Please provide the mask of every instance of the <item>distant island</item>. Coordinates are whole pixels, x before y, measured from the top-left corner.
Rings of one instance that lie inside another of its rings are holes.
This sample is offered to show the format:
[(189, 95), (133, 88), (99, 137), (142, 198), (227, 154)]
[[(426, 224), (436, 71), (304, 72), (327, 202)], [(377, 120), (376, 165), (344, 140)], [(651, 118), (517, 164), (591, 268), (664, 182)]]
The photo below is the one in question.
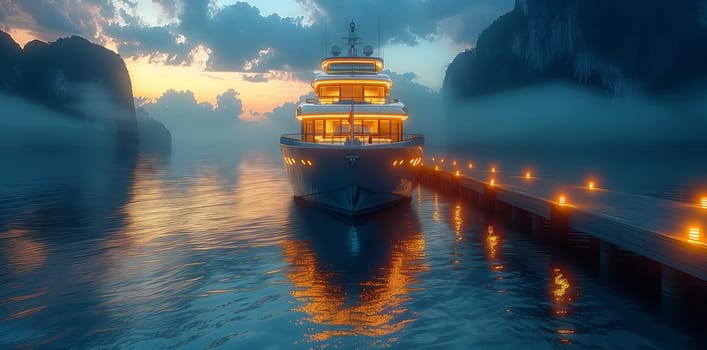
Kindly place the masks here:
[(661, 94), (703, 82), (707, 75), (707, 0), (687, 0), (668, 2), (657, 0), (517, 0), (514, 9), (499, 18), (480, 34), (475, 48), (459, 54), (448, 67), (443, 86), (443, 94), (454, 99), (464, 99), (547, 82), (566, 82), (593, 89), (611, 96), (619, 96), (636, 91), (648, 94)]
[[(61, 38), (54, 42), (47, 43), (36, 40), (27, 43), (23, 49), (7, 33), (0, 31), (0, 94), (12, 98), (18, 98), (53, 111), (52, 115), (59, 115), (104, 129), (113, 130), (118, 146), (125, 149), (136, 149), (142, 145), (150, 148), (167, 147), (171, 144), (171, 135), (165, 127), (144, 113), (136, 114), (132, 92), (130, 77), (124, 62), (119, 55), (101, 46), (90, 42), (80, 37)], [(22, 109), (18, 113), (27, 115), (6, 115), (0, 118), (34, 118), (29, 112), (22, 113)]]

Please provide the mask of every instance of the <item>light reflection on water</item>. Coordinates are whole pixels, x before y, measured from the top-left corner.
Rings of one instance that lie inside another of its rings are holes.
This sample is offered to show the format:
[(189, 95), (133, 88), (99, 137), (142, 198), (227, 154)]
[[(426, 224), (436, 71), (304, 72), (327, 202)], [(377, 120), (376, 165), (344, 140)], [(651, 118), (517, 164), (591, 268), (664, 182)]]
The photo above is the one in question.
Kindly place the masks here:
[[(306, 230), (299, 239), (288, 240), (284, 244), (285, 261), (292, 265), (287, 276), (294, 285), (291, 295), (301, 303), (292, 310), (305, 313), (304, 321), (325, 327), (313, 329), (314, 333), (306, 335), (308, 340), (320, 342), (336, 337), (351, 336), (379, 337), (393, 335), (415, 319), (414, 313), (409, 312), (404, 306), (419, 283), (417, 276), (429, 268), (424, 262), (425, 248), (424, 236), (420, 231), (418, 219), (408, 207), (395, 207), (383, 215), (375, 215), (355, 224), (345, 222), (327, 215), (322, 215), (320, 210), (300, 203), (301, 215), (293, 215), (293, 220), (301, 221)], [(390, 220), (390, 216), (394, 216), (397, 220)]]
[(351, 224), (307, 205), (293, 201), (279, 155), (265, 152), (236, 153), (231, 158), (174, 157), (170, 160), (149, 158), (108, 160), (88, 156), (71, 160), (72, 167), (58, 167), (57, 155), (45, 155), (51, 166), (20, 162), (12, 176), (0, 177), (0, 333), (0, 347), (237, 348), (356, 348), (379, 347), (412, 348), (496, 348), (577, 346), (598, 348), (651, 347), (689, 348), (695, 342), (691, 337), (660, 323), (656, 316), (627, 300), (609, 293), (590, 277), (519, 235), (502, 230), (463, 203), (426, 188), (418, 188), (410, 204), (392, 208)]

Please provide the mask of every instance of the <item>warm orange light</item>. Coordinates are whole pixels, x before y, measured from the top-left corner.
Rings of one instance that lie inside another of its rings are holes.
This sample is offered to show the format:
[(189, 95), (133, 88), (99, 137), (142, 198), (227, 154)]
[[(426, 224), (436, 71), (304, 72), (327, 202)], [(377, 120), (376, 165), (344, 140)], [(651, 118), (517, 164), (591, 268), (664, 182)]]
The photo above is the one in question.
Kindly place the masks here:
[(383, 69), (383, 63), (381, 59), (372, 57), (332, 57), (322, 60), (321, 65), (322, 70), (328, 71), (329, 67), (332, 63), (355, 64), (367, 63), (372, 64), (376, 67), (376, 73)]
[(526, 172), (525, 177), (526, 179), (530, 179), (531, 178), (531, 174), (528, 170), (528, 172)]
[(432, 157), (431, 159), (434, 163), (435, 161), (435, 157)]
[(590, 181), (588, 184), (588, 188), (591, 190), (595, 189), (595, 185), (594, 181)]
[(707, 195), (706, 197), (702, 197), (701, 200), (701, 208), (706, 209), (707, 209)]
[[(321, 119), (343, 119), (348, 120), (349, 116), (349, 112), (342, 112), (340, 113), (333, 113), (323, 114), (319, 113), (307, 114), (301, 114), (296, 116), (297, 120), (314, 119), (312, 118)], [(355, 113), (355, 117), (357, 120), (366, 119), (396, 119), (404, 121), (408, 119), (408, 115), (402, 114), (391, 114), (369, 113), (359, 113)]]
[(455, 161), (454, 160), (452, 164), (455, 166), (457, 165), (457, 162)]
[(496, 168), (494, 167), (491, 168), (492, 173), (495, 173), (496, 172)]
[(699, 227), (693, 226), (692, 225), (689, 229), (689, 239), (695, 241), (699, 241), (700, 237), (700, 231)]
[(566, 205), (566, 196), (564, 195), (560, 195), (558, 201), (559, 204), (563, 206)]
[(460, 171), (456, 171), (455, 174), (456, 176), (460, 176)]
[(495, 179), (491, 179), (490, 184), (490, 186), (495, 186)]
[(306, 165), (305, 160), (302, 159), (300, 160), (302, 165), (305, 165), (305, 163)]
[(307, 160), (307, 163), (310, 167), (312, 164), (313, 163), (309, 160)]
[(445, 163), (443, 162), (445, 161), (443, 157), (441, 160), (440, 158), (440, 162), (443, 163)]
[(439, 167), (437, 166), (435, 166), (435, 171), (438, 171), (439, 169)]
[(393, 85), (392, 81), (385, 78), (377, 78), (374, 74), (368, 79), (322, 79), (313, 81), (312, 84), (314, 91), (318, 91), (318, 87), (321, 85), (350, 85), (354, 84), (377, 85), (383, 85), (389, 90)]
[(469, 169), (473, 168), (473, 163), (468, 163), (468, 167)]

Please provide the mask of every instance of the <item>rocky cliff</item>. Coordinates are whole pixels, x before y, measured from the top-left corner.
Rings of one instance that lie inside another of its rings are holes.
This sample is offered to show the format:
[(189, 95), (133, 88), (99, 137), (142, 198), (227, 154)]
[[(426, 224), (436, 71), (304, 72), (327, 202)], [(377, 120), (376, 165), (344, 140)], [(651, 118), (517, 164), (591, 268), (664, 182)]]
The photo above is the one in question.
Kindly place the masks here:
[(458, 55), (447, 69), (443, 89), (445, 95), (455, 98), (467, 98), (549, 81), (569, 82), (599, 90), (611, 95), (622, 95), (637, 91), (650, 94), (659, 94), (703, 81), (707, 76), (707, 11), (707, 0), (684, 0), (673, 2), (657, 0), (517, 0), (513, 10), (499, 18), (479, 36), (476, 47)]
[(59, 39), (55, 42), (47, 43), (35, 40), (29, 43), (22, 50), (7, 33), (0, 32), (0, 92), (12, 96), (20, 97), (51, 109), (67, 117), (98, 124), (103, 128), (107, 127), (114, 130), (120, 145), (124, 147), (135, 147), (137, 143), (137, 125), (130, 78), (124, 62), (119, 55), (102, 47), (77, 36)]

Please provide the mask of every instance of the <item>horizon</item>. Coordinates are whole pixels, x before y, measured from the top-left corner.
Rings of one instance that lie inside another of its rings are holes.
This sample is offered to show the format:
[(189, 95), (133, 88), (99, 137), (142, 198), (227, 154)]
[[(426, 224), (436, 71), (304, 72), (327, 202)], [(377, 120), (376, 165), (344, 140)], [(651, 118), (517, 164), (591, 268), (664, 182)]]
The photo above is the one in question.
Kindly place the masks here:
[[(311, 91), (310, 82), (318, 68), (319, 61), (333, 44), (340, 44), (336, 38), (345, 36), (344, 27), (337, 31), (337, 23), (344, 18), (358, 22), (365, 42), (375, 47), (376, 54), (386, 60), (386, 69), (435, 92), (441, 88), (447, 66), (458, 53), (473, 47), (479, 32), (502, 14), (512, 9), (513, 1), (451, 1), (433, 11), (427, 3), (411, 1), (399, 7), (385, 2), (373, 2), (361, 8), (321, 1), (304, 2), (292, 0), (275, 4), (260, 0), (243, 2), (225, 1), (138, 1), (133, 3), (119, 0), (71, 7), (72, 0), (66, 0), (36, 8), (17, 1), (11, 1), (0, 7), (0, 16), (5, 22), (0, 28), (5, 31), (22, 47), (32, 40), (52, 42), (64, 37), (77, 35), (117, 53), (123, 58), (130, 74), (134, 98), (154, 102), (169, 90), (192, 91), (198, 103), (208, 103), (215, 107), (217, 96), (231, 89), (235, 90), (243, 105), (243, 112), (236, 117), (246, 120), (262, 120), (267, 113), (288, 102), (295, 102)], [(415, 18), (390, 18), (369, 16), (373, 8), (383, 13), (390, 8)], [(235, 40), (234, 33), (244, 33), (243, 40)], [(194, 24), (198, 15), (203, 23)]]

